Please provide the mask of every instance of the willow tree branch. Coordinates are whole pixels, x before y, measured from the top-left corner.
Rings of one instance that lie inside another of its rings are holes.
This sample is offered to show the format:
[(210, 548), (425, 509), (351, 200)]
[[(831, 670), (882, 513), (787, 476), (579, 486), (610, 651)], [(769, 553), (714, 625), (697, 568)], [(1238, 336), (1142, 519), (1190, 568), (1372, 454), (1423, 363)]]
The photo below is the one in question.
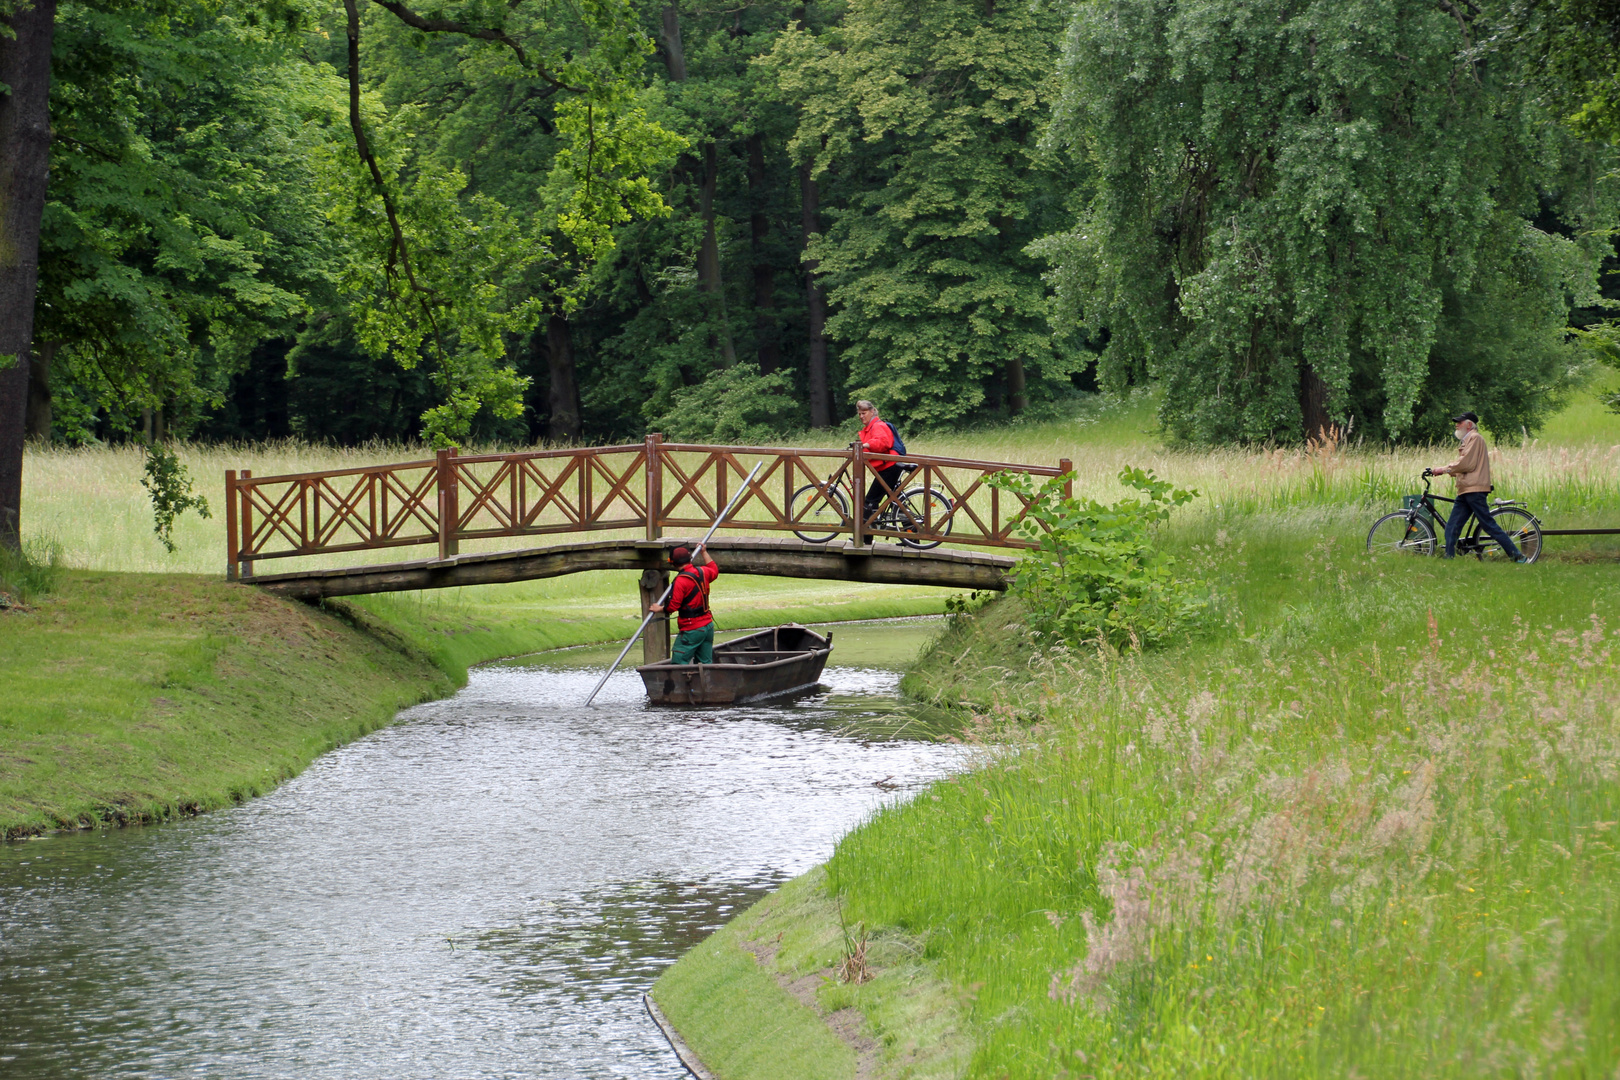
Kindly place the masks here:
[(349, 117), (357, 152), (369, 171), (375, 187), (383, 203), (392, 234), (393, 253), (397, 253), (407, 280), (413, 291), (425, 292), (415, 279), (406, 242), (394, 203), (365, 133), (360, 107), (361, 95), (359, 41), (360, 27), (356, 0), (343, 0), (347, 16), (348, 52)]
[[(448, 33), (500, 44), (511, 50), (520, 65), (553, 86), (574, 92), (583, 92), (583, 88), (570, 85), (555, 77), (541, 65), (530, 60), (522, 45), (503, 30), (486, 27), (477, 27), (454, 20), (437, 17), (425, 17), (396, 0), (373, 0), (407, 25), (426, 33)], [(508, 6), (515, 7), (515, 2)]]

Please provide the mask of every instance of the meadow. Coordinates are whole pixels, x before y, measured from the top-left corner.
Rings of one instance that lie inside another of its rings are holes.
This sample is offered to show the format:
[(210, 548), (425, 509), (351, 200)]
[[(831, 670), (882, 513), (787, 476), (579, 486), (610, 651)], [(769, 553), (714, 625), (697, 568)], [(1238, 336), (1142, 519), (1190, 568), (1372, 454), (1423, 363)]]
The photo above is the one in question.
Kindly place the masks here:
[[(1184, 516), (1195, 519), (1241, 516), (1263, 511), (1312, 509), (1361, 513), (1398, 505), (1401, 495), (1418, 490), (1421, 469), (1453, 457), (1453, 447), (1365, 447), (1351, 441), (1301, 448), (1167, 449), (1156, 430), (1154, 396), (1142, 393), (1122, 400), (1090, 397), (1057, 418), (975, 429), (912, 435), (907, 447), (916, 454), (1050, 465), (1065, 457), (1074, 462), (1077, 494), (1111, 502), (1121, 494), (1114, 477), (1125, 464), (1145, 467), (1203, 494)], [(223, 474), (226, 469), (251, 469), (258, 477), (413, 460), (431, 456), (423, 447), (380, 443), (347, 449), (285, 441), (250, 445), (178, 445), (177, 455), (215, 512), (208, 520), (187, 512), (174, 525), (175, 553), (167, 552), (152, 532), (150, 505), (139, 483), (144, 455), (137, 446), (50, 447), (33, 444), (24, 458), (24, 538), (59, 549), (66, 565), (80, 569), (221, 574), (224, 568)], [(1507, 446), (1492, 440), (1497, 495), (1525, 500), (1549, 527), (1590, 525), (1620, 514), (1620, 417), (1603, 409), (1595, 391), (1609, 388), (1611, 378), (1577, 394), (1537, 437)], [(593, 613), (617, 606), (633, 587), (630, 576), (602, 576), (498, 587), (504, 595)], [(781, 441), (786, 446), (840, 447), (852, 436), (852, 425)], [(346, 563), (427, 557), (429, 547), (342, 555)], [(264, 571), (302, 568), (303, 559), (264, 565)], [(509, 540), (468, 544), (463, 550), (523, 544)], [(451, 591), (473, 602), (484, 594), (475, 589)], [(766, 600), (774, 587), (748, 582)], [(819, 588), (791, 582), (787, 589)]]
[[(911, 694), (968, 716), (980, 767), (875, 815), (841, 842), (826, 873), (849, 924), (914, 937), (943, 978), (965, 990), (976, 1045), (969, 1077), (1194, 1076), (1614, 1076), (1620, 1056), (1620, 584), (1612, 539), (1549, 538), (1542, 563), (1529, 567), (1364, 554), (1368, 476), (1398, 478), (1438, 455), (1408, 452), (1372, 455), (1332, 448), (1314, 454), (1250, 456), (1246, 476), (1232, 467), (1240, 455), (1208, 455), (1201, 467), (1221, 505), (1172, 521), (1160, 539), (1215, 595), (1214, 625), (1174, 646), (1140, 655), (1033, 641), (1015, 597), (956, 619), (905, 682)], [(1597, 413), (1585, 440), (1533, 443), (1498, 454), (1510, 494), (1532, 491), (1544, 516), (1620, 525), (1613, 466), (1619, 422)], [(879, 1023), (879, 992), (851, 991)], [(1192, 478), (1166, 455), (1160, 470), (1181, 484)]]

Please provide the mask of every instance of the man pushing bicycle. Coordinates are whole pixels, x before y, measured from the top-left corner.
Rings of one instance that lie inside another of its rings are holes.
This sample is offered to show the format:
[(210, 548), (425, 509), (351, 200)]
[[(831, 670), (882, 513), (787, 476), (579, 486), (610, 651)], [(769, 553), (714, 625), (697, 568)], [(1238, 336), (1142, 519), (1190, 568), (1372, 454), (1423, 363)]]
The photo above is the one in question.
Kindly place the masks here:
[(1528, 561), (1498, 524), (1488, 504), (1487, 495), (1492, 489), (1488, 448), (1477, 427), (1478, 417), (1474, 412), (1464, 412), (1452, 417), (1457, 426), (1455, 433), (1461, 444), (1458, 459), (1448, 465), (1437, 467), (1427, 471), (1435, 475), (1449, 475), (1453, 477), (1457, 494), (1445, 528), (1445, 557), (1454, 558), (1459, 536), (1470, 517), (1477, 518), (1483, 530), (1516, 564)]

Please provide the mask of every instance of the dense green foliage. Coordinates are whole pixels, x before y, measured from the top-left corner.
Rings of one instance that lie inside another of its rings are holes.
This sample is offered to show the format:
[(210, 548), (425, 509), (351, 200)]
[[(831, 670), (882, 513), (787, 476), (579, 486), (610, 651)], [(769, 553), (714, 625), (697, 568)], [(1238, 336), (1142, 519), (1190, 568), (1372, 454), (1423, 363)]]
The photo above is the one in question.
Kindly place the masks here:
[(1079, 5), (1064, 55), (1063, 92), (1052, 141), (1089, 153), (1092, 191), (1073, 231), (1045, 242), (1072, 317), (1112, 335), (1102, 361), (1103, 382), (1116, 386), (1151, 376), (1167, 386), (1162, 418), (1173, 434), (1202, 442), (1296, 440), (1337, 426), (1376, 437), (1438, 437), (1455, 409), (1473, 407), (1498, 434), (1538, 425), (1567, 384), (1575, 358), (1563, 338), (1570, 304), (1591, 302), (1616, 209), (1608, 153), (1578, 146), (1539, 109), (1512, 65), (1486, 62), (1476, 39), (1493, 29), (1488, 12), (1465, 16), (1449, 5), (1293, 0), (1180, 4), (1115, 0)]
[[(1599, 271), (1618, 212), (1609, 131), (1614, 17), (1605, 0), (1464, 6), (1285, 0), (1076, 0), (1012, 5), (976, 0), (593, 1), (577, 5), (460, 0), (420, 13), (321, 1), (254, 5), (235, 0), (64, 1), (58, 19), (51, 104), (55, 139), (41, 258), (34, 431), (69, 441), (176, 433), (212, 438), (499, 440), (625, 438), (659, 427), (678, 437), (762, 440), (844, 415), (853, 397), (873, 397), (902, 426), (938, 429), (1064, 407), (1076, 389), (1164, 384), (1162, 421), (1174, 437), (1201, 442), (1296, 440), (1338, 428), (1373, 439), (1438, 437), (1453, 409), (1474, 408), (1498, 435), (1532, 431), (1583, 372), (1565, 327), (1599, 318)], [(359, 100), (349, 115), (350, 30), (357, 36)]]
[(830, 227), (806, 251), (817, 262), (836, 312), (827, 328), (842, 344), (852, 395), (882, 400), (886, 415), (937, 427), (980, 411), (991, 395), (1026, 396), (1026, 385), (1044, 397), (1065, 386), (1086, 355), (1047, 323), (1048, 291), (1027, 245), (1063, 224), (1062, 171), (1038, 152), (1038, 136), (1051, 104), (1063, 14), (1054, 6), (947, 0), (922, 5), (903, 0), (852, 2), (841, 24), (820, 35), (796, 28), (781, 35), (769, 60), (785, 95), (799, 106), (800, 120), (789, 149), (828, 182)]
[(330, 71), (298, 61), (278, 35), (248, 20), (242, 10), (211, 5), (65, 5), (59, 11), (53, 60), (51, 181), (43, 228), (35, 349), (52, 355), (53, 420), (59, 435), (79, 440), (99, 431), (128, 431), (139, 423), (141, 411), (165, 407), (179, 424), (222, 402), (228, 378), (258, 341), (293, 330), (300, 318), (325, 299), (333, 245), (324, 228), (313, 158), (340, 117), (337, 85)]
[(1552, 112), (1583, 137), (1615, 143), (1620, 142), (1620, 22), (1620, 4), (1613, 0), (1518, 0), (1509, 7), (1506, 30), (1519, 47), (1527, 78), (1547, 95)]
[(1145, 648), (1166, 643), (1196, 626), (1208, 605), (1198, 583), (1177, 573), (1175, 557), (1155, 547), (1154, 528), (1169, 519), (1172, 510), (1196, 499), (1198, 492), (1178, 489), (1147, 471), (1128, 466), (1119, 473), (1120, 483), (1145, 495), (1146, 499), (1128, 498), (1106, 505), (1092, 499), (1077, 499), (1064, 493), (1074, 474), (1055, 477), (1038, 486), (1027, 474), (1009, 473), (991, 476), (989, 484), (1017, 494), (1027, 504), (1019, 529), (1036, 547), (1026, 553), (1017, 570), (1014, 591), (1023, 601), (1034, 628), (1052, 642), (1113, 648)]

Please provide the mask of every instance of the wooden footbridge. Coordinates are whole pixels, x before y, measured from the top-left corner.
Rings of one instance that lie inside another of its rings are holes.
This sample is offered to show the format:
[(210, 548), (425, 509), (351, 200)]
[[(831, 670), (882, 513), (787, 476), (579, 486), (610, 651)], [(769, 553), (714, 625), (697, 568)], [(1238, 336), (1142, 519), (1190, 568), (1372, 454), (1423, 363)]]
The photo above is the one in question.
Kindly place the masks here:
[[(1047, 478), (1069, 472), (1068, 460), (1045, 466), (830, 450), (671, 444), (655, 434), (629, 445), (479, 455), (443, 450), (429, 460), (261, 478), (248, 471), (226, 471), (227, 576), (305, 602), (350, 595), (529, 580), (595, 570), (640, 570), (643, 599), (660, 594), (670, 568), (667, 549), (700, 535), (746, 482), (739, 499), (710, 546), (727, 573), (996, 590), (1005, 589), (1014, 558), (981, 550), (1028, 547), (1015, 531), (1028, 505), (1018, 496), (985, 483), (994, 474), (1011, 471)], [(435, 545), (435, 558), (309, 569), (313, 559)], [(884, 503), (869, 516), (857, 511), (876, 470), (900, 462), (910, 469), (893, 487), (879, 479)], [(285, 558), (301, 561), (286, 573), (260, 573), (261, 563)], [(598, 538), (536, 546), (535, 541), (584, 533)], [(746, 479), (756, 463), (763, 465), (752, 483)], [(502, 545), (515, 538), (531, 546)]]

